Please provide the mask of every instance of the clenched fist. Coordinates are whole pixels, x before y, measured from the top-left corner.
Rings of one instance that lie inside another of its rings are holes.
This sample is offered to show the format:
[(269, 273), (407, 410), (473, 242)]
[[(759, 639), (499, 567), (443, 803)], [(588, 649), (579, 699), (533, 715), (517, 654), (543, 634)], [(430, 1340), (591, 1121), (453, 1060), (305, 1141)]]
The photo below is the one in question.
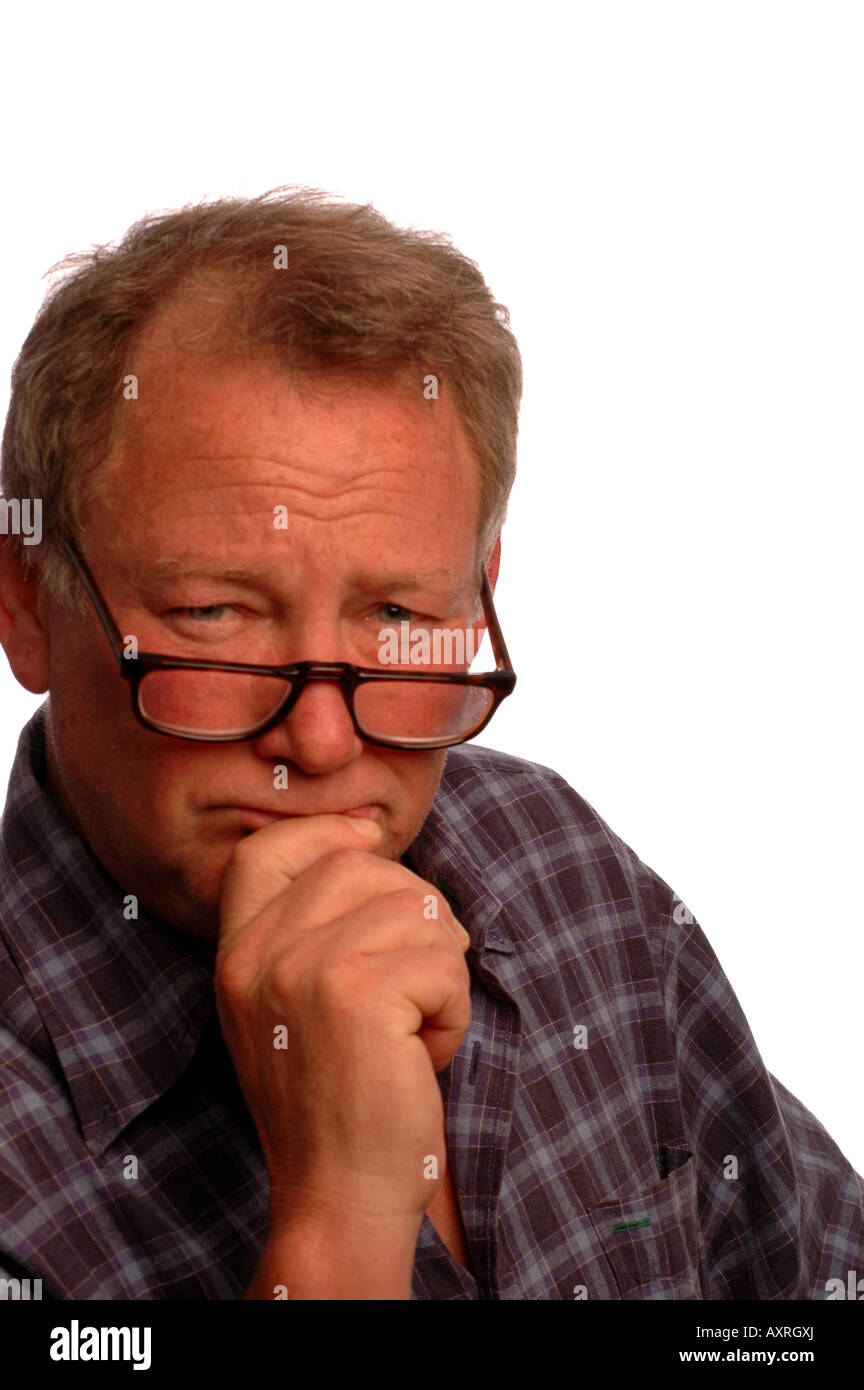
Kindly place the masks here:
[[(334, 814), (275, 821), (237, 844), (223, 881), (215, 986), (221, 1027), (262, 1144), (270, 1179), (270, 1228), (273, 1245), (303, 1229), (339, 1233), (376, 1232), (408, 1251), (447, 1166), (442, 1101), (435, 1075), (456, 1052), (470, 1022), (470, 980), (464, 954), (469, 939), (443, 897), (403, 865), (374, 855), (382, 833), (373, 821)], [(424, 1176), (429, 1155), (437, 1157), (438, 1180)]]

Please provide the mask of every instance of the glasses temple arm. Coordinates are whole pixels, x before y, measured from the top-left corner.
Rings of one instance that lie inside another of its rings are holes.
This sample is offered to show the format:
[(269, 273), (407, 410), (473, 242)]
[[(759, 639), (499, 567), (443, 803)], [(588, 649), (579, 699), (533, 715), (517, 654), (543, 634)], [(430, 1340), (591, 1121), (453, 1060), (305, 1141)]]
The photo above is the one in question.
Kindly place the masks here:
[(102, 626), (108, 637), (120, 669), (124, 670), (123, 637), (110, 612), (86, 563), (73, 544), (63, 537), (61, 542), (70, 557), (87, 592)]
[(496, 669), (512, 670), (512, 664), (494, 606), (491, 586), (485, 566), (482, 571), (481, 594), (491, 641), (496, 655)]

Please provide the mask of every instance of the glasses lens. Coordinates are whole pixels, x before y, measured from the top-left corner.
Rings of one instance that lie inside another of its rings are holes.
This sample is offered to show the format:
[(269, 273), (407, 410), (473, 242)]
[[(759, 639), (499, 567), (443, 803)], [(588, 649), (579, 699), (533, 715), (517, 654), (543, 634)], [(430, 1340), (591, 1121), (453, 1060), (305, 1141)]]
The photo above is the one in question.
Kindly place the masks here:
[(468, 736), (481, 725), (494, 702), (494, 695), (491, 690), (478, 686), (432, 682), (380, 680), (363, 684), (355, 690), (355, 713), (359, 724), (369, 737), (403, 740), (407, 743), (430, 743)]
[(230, 672), (168, 669), (148, 672), (139, 684), (139, 709), (146, 719), (166, 732), (202, 737), (240, 737), (253, 731), (267, 721), (287, 698), (293, 683), (283, 679)]
[[(149, 723), (164, 732), (202, 738), (238, 738), (247, 736), (265, 724), (286, 701), (293, 684), (284, 679), (231, 672), (171, 669), (148, 672), (139, 683), (139, 711)], [(362, 684), (355, 690), (354, 703), (357, 721), (368, 737), (399, 740), (409, 745), (444, 743), (471, 735), (483, 722), (494, 702), (494, 693), (484, 687), (434, 682), (381, 680)]]

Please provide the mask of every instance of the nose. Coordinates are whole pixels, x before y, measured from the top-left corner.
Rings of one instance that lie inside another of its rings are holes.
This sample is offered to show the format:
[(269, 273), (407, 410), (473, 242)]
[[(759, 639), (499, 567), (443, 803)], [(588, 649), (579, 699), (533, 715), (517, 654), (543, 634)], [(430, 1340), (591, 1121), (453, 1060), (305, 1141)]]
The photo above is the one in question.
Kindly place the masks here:
[(361, 756), (364, 750), (362, 741), (355, 731), (348, 702), (350, 696), (337, 681), (319, 677), (310, 680), (299, 696), (292, 710), (282, 721), (253, 742), (260, 756), (277, 761), (289, 761), (306, 772), (317, 775), (333, 771)]

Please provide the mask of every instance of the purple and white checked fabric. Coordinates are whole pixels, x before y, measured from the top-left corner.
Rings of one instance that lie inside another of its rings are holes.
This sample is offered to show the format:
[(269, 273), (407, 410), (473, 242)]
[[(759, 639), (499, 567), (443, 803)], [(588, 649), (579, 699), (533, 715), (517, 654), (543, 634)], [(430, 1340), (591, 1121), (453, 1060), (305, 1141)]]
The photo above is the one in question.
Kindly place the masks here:
[[(449, 750), (438, 796), (404, 862), (444, 893), (471, 936), (472, 1020), (459, 1051), (440, 1077), (449, 1155), (474, 1274), (453, 1259), (426, 1216), (418, 1239), (412, 1297), (420, 1300), (825, 1299), (827, 1281), (864, 1269), (864, 1183), (814, 1116), (767, 1071), (730, 985), (697, 922), (673, 893), (554, 771), (487, 749), (465, 745)], [(267, 1236), (268, 1179), (258, 1140), (219, 1030), (210, 968), (182, 934), (153, 917), (124, 918), (124, 889), (109, 877), (46, 790), (43, 710), (23, 728), (0, 829), (0, 1278), (42, 1279), (43, 1299), (241, 1299)]]

